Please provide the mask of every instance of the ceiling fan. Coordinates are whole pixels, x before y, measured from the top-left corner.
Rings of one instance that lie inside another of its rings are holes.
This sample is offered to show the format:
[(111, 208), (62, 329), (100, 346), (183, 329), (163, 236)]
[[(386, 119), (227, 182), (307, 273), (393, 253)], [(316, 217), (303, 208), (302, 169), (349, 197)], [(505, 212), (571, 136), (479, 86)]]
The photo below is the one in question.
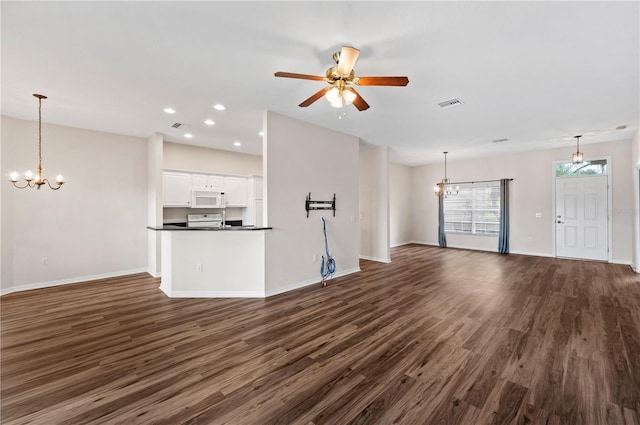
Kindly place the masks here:
[(405, 86), (410, 82), (406, 76), (387, 76), (365, 77), (356, 77), (353, 68), (360, 52), (357, 48), (343, 45), (341, 51), (333, 54), (333, 59), (337, 65), (328, 68), (324, 77), (312, 75), (284, 72), (277, 72), (273, 75), (277, 77), (294, 78), (328, 82), (330, 86), (323, 88), (299, 104), (300, 107), (307, 107), (325, 95), (331, 106), (338, 108), (352, 104), (361, 112), (371, 107), (367, 103), (354, 88), (349, 85), (353, 84), (363, 86)]

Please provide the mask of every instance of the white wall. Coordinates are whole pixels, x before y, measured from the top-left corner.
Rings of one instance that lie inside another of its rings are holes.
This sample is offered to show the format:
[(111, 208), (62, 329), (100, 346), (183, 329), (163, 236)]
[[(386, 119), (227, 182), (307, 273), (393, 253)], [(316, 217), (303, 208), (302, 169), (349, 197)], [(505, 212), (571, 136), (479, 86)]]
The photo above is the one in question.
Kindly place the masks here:
[[(358, 174), (358, 138), (296, 120), (271, 112), (266, 112), (264, 120), (264, 181), (267, 224), (274, 230), (266, 235), (266, 252), (265, 271), (267, 296), (320, 281), (320, 255), (324, 255), (324, 243), (321, 216), (326, 217), (330, 251), (336, 262), (336, 276), (359, 271)], [(335, 192), (337, 209), (335, 218), (330, 211), (313, 211), (306, 218), (305, 199), (310, 191), (313, 200), (330, 200)], [(314, 254), (318, 259), (313, 262)]]
[(413, 238), (412, 207), (414, 192), (413, 193), (412, 167), (396, 164), (390, 164), (389, 171), (389, 198), (390, 210), (389, 214), (390, 232), (390, 246), (392, 247), (410, 243)]
[[(59, 190), (14, 189), (5, 179), (2, 193), (2, 293), (42, 286), (86, 280), (147, 270), (147, 232), (145, 228), (147, 216), (147, 141), (144, 139), (54, 125), (43, 124), (43, 162), (45, 176), (53, 178), (58, 174), (63, 174), (68, 182)], [(28, 121), (2, 116), (2, 177), (15, 170), (22, 173), (37, 166), (37, 122)], [(48, 264), (42, 265), (42, 258), (47, 258)]]
[(262, 156), (245, 154), (235, 152), (167, 142), (164, 142), (163, 163), (163, 169), (175, 169), (216, 173), (244, 175), (262, 175), (262, 167), (263, 161)]
[(633, 267), (636, 272), (640, 274), (640, 131), (637, 131), (632, 140), (632, 163), (631, 178), (633, 182), (634, 200), (633, 220), (634, 230), (633, 256)]
[(362, 146), (360, 150), (359, 171), (360, 184), (359, 186), (360, 200), (359, 204), (360, 214), (360, 258), (376, 261), (385, 262), (390, 262), (389, 199), (389, 170), (388, 147), (370, 147)]
[[(162, 225), (163, 221), (162, 194), (163, 141), (163, 137), (160, 133), (155, 133), (147, 139), (148, 147), (147, 151), (148, 157), (148, 179), (147, 204), (148, 208), (147, 225), (152, 226)], [(148, 273), (155, 277), (161, 276), (161, 238), (157, 231), (147, 231), (148, 267)]]
[[(524, 154), (501, 156), (464, 161), (448, 161), (448, 177), (453, 181), (473, 181), (506, 178), (515, 178), (511, 184), (510, 252), (547, 256), (553, 256), (555, 251), (553, 244), (553, 231), (552, 162), (570, 159), (571, 149), (567, 148), (532, 152)], [(610, 178), (612, 189), (611, 217), (612, 221), (612, 256), (614, 262), (630, 263), (632, 258), (632, 239), (633, 217), (629, 212), (634, 210), (633, 184), (629, 170), (631, 166), (631, 141), (583, 145), (584, 158), (607, 156), (612, 157), (612, 172)], [(413, 180), (415, 200), (413, 210), (414, 241), (437, 245), (437, 197), (433, 195), (432, 187), (444, 176), (441, 163), (413, 168)], [(497, 251), (497, 237), (447, 234), (448, 246)], [(537, 212), (543, 213), (541, 218), (534, 217)]]

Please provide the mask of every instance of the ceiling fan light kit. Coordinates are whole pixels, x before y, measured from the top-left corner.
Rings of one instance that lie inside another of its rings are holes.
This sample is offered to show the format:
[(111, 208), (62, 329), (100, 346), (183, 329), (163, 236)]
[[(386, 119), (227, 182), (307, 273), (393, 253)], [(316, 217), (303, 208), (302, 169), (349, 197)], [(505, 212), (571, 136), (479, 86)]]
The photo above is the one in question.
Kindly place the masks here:
[(340, 52), (334, 53), (333, 58), (337, 65), (328, 68), (324, 77), (312, 75), (284, 72), (277, 72), (273, 75), (277, 77), (304, 79), (316, 81), (324, 81), (331, 85), (320, 90), (298, 105), (302, 107), (307, 107), (324, 96), (333, 108), (342, 108), (352, 104), (361, 112), (371, 107), (367, 103), (354, 88), (350, 86), (351, 84), (363, 86), (405, 86), (410, 82), (406, 76), (395, 77), (391, 76), (377, 77), (356, 77), (353, 67), (358, 58), (360, 51), (352, 46), (343, 46)]

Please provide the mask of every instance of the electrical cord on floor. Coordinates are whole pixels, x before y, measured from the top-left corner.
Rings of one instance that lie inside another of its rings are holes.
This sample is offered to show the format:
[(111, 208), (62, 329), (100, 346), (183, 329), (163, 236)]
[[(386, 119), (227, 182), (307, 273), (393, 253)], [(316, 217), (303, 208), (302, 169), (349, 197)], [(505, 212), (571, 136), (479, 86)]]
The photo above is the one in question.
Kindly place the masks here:
[(325, 256), (323, 255), (320, 269), (320, 273), (322, 278), (322, 282), (323, 286), (327, 286), (327, 279), (335, 273), (336, 267), (335, 260), (330, 256), (329, 251), (327, 238), (326, 225), (326, 221), (324, 217), (322, 217), (324, 239), (325, 243), (326, 261), (325, 260)]

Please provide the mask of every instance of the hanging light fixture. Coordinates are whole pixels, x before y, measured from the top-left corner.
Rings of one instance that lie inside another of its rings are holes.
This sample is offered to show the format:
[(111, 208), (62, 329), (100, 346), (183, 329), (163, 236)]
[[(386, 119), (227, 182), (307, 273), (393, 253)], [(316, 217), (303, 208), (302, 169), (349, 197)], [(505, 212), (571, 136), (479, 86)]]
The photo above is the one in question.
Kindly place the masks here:
[(576, 164), (584, 162), (583, 161), (583, 154), (579, 149), (579, 141), (580, 137), (583, 137), (581, 135), (577, 135), (576, 137), (575, 135), (577, 145), (576, 152), (572, 154), (572, 162)]
[(334, 108), (342, 108), (340, 107), (351, 105), (356, 98), (356, 94), (346, 88), (345, 80), (338, 80), (331, 89), (326, 92), (325, 97)]
[(56, 179), (57, 183), (57, 186), (52, 186), (49, 180), (42, 177), (42, 135), (41, 137), (42, 129), (41, 111), (42, 107), (42, 99), (47, 99), (47, 96), (40, 94), (33, 94), (34, 97), (38, 98), (39, 107), (38, 112), (38, 162), (37, 175), (34, 175), (30, 170), (25, 173), (24, 181), (24, 185), (20, 186), (18, 183), (18, 173), (14, 172), (11, 175), (10, 180), (16, 188), (23, 189), (28, 187), (40, 189), (42, 185), (46, 184), (53, 190), (58, 190), (65, 182), (62, 175), (58, 175)]
[(445, 163), (445, 175), (441, 182), (434, 187), (434, 191), (436, 196), (443, 196), (447, 197), (448, 196), (457, 195), (459, 191), (459, 186), (455, 186), (455, 191), (451, 185), (450, 181), (447, 177), (447, 168), (446, 157), (449, 152), (443, 152), (445, 160), (444, 165)]

